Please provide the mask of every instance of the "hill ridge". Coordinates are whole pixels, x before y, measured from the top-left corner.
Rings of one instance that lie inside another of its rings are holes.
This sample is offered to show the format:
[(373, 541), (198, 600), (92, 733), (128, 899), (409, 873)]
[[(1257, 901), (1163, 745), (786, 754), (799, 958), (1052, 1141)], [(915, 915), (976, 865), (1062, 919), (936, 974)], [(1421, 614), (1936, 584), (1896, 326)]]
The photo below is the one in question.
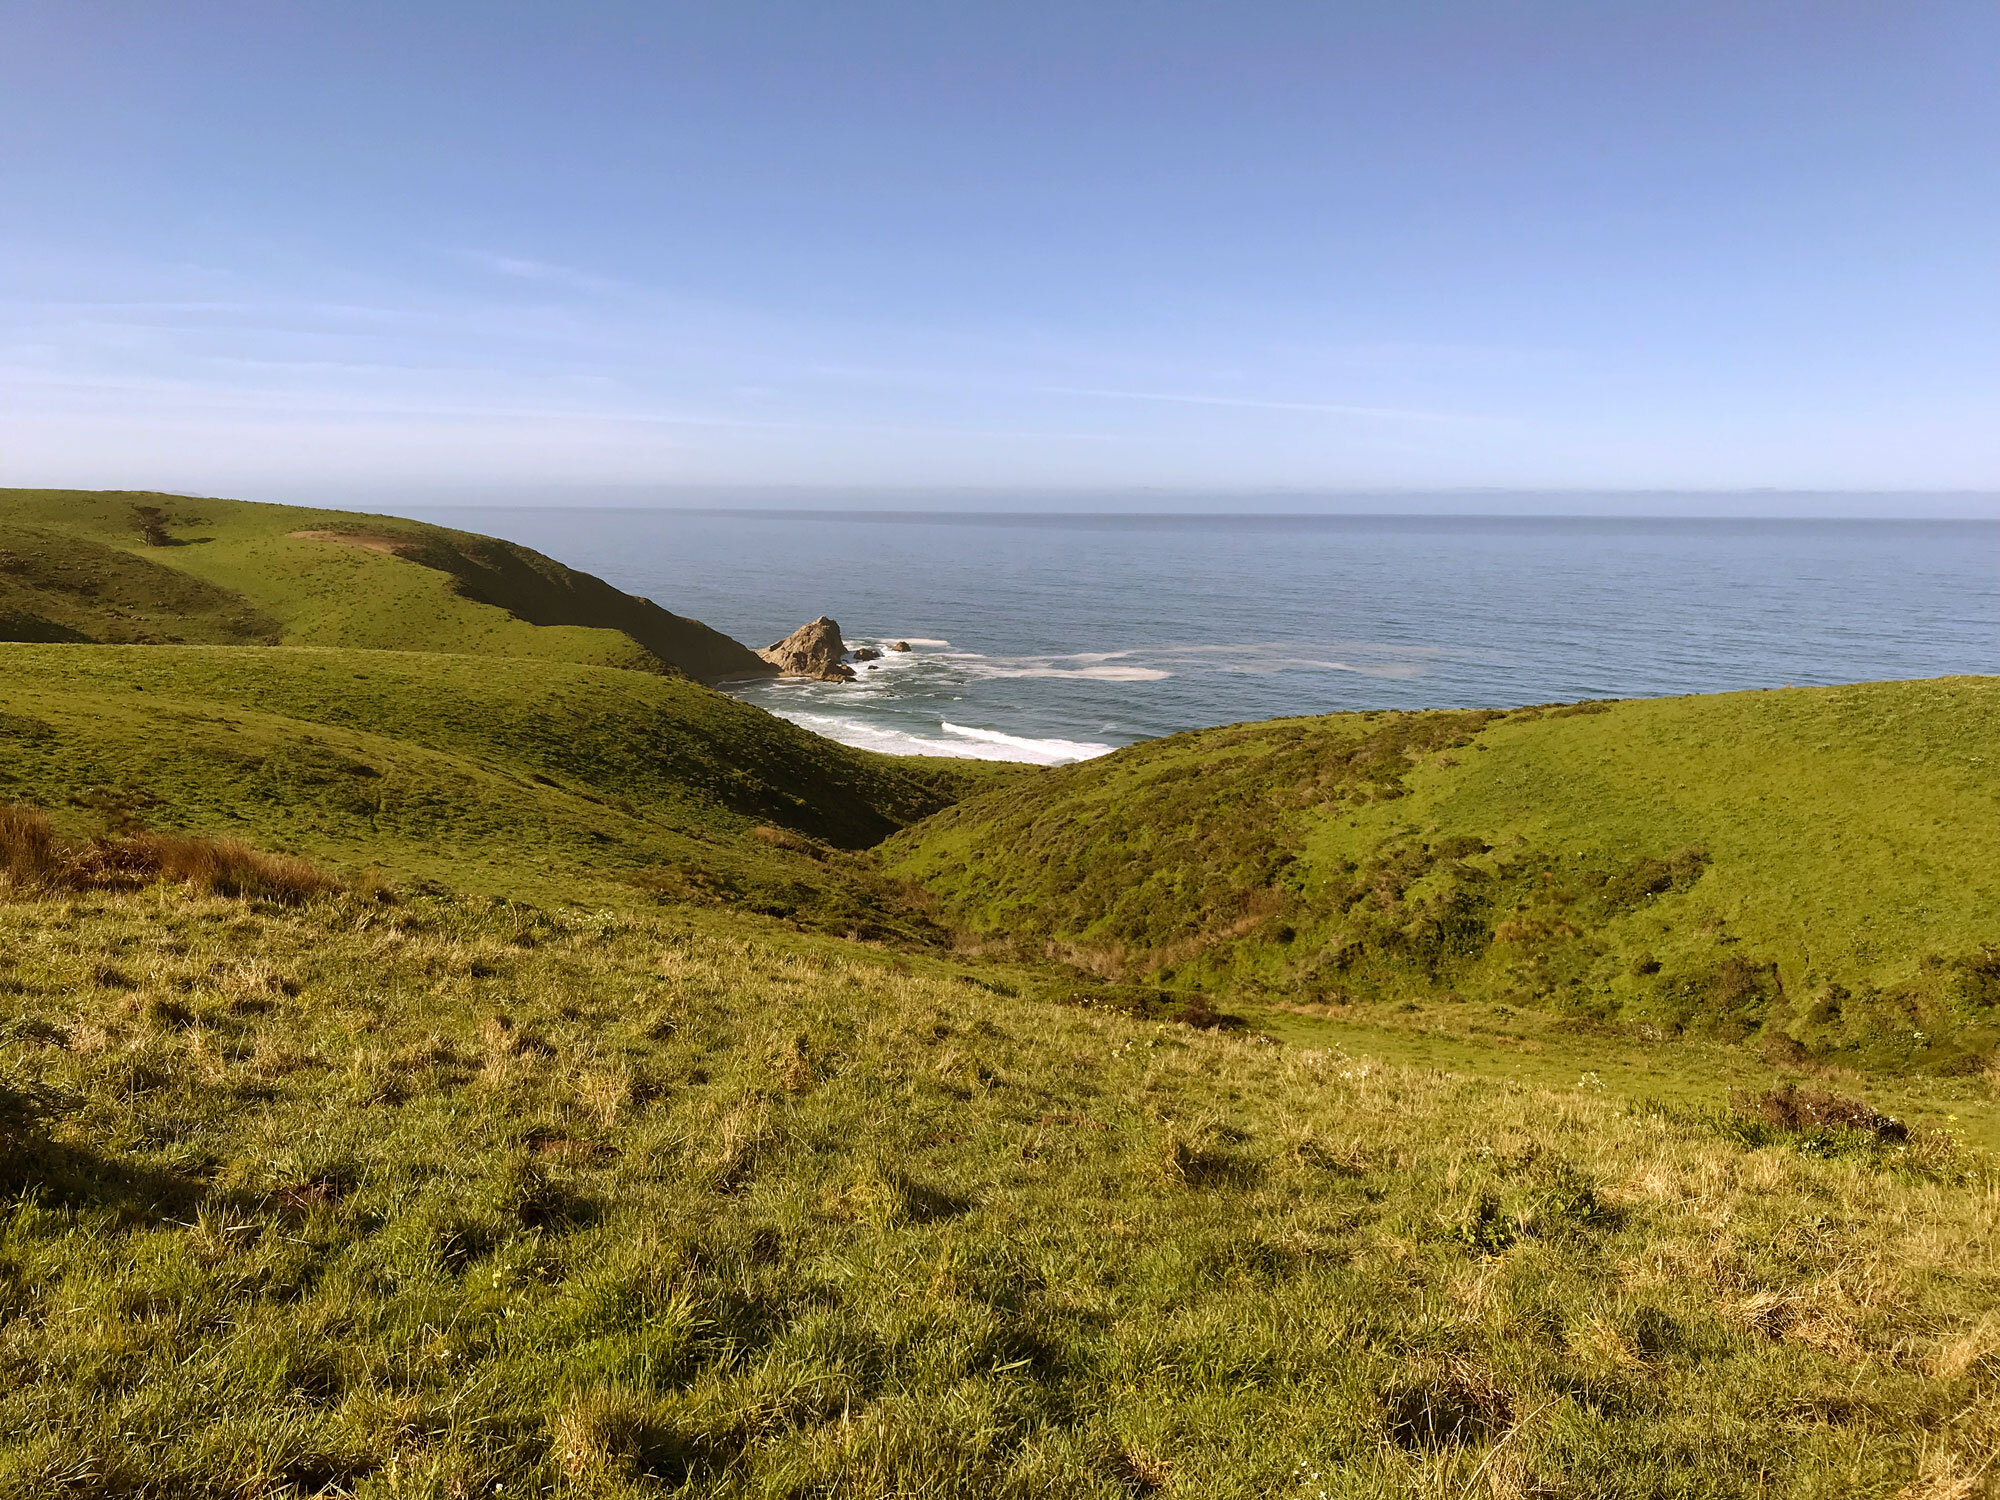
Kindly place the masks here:
[[(397, 517), (135, 491), (73, 491), (0, 489), (0, 639), (124, 643), (287, 644), (454, 651), (477, 655), (540, 656), (651, 671), (674, 671), (705, 683), (771, 675), (770, 664), (725, 634), (516, 543)], [(343, 544), (350, 536), (381, 545)]]

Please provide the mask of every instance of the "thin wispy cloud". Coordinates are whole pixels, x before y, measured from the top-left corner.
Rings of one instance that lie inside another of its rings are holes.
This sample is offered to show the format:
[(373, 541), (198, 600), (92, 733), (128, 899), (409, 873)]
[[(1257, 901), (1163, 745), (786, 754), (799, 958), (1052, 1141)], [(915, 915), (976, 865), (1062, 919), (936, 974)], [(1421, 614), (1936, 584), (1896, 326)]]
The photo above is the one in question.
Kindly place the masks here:
[(170, 378), (157, 379), (50, 375), (39, 368), (0, 365), (0, 394), (20, 410), (58, 394), (144, 397), (155, 410), (168, 403), (181, 409), (273, 414), (286, 417), (388, 417), (415, 421), (434, 420), (554, 423), (633, 427), (743, 429), (782, 432), (838, 432), (917, 435), (953, 435), (1031, 440), (1115, 443), (1128, 440), (1121, 434), (991, 424), (748, 417), (721, 413), (533, 404), (447, 402), (401, 399), (367, 399), (330, 391), (293, 391)]
[(630, 283), (575, 267), (529, 257), (476, 250), (459, 250), (454, 253), (458, 259), (499, 276), (599, 295), (642, 291)]
[(1388, 420), (1439, 423), (1490, 423), (1497, 418), (1395, 407), (1269, 399), (1197, 393), (1141, 391), (1059, 386), (1037, 387), (1038, 393), (1098, 399), (1301, 413)]
[(407, 309), (305, 299), (268, 298), (256, 300), (193, 300), (90, 298), (0, 297), (0, 311), (50, 315), (63, 312), (145, 312), (199, 315), (269, 313), (276, 311), (331, 317), (388, 318), (403, 316)]

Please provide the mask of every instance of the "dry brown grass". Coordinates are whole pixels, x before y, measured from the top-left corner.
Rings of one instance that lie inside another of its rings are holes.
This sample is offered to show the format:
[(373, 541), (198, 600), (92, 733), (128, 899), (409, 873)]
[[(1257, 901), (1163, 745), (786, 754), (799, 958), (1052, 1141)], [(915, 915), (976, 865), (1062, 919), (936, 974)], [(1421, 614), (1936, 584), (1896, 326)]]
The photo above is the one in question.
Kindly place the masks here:
[(52, 826), (47, 815), (35, 809), (15, 804), (0, 807), (0, 873), (4, 873), (9, 885), (19, 887), (39, 885), (60, 864)]
[(564, 1470), (575, 1480), (603, 1479), (631, 1466), (646, 1441), (649, 1413), (643, 1400), (628, 1392), (596, 1388), (571, 1397), (552, 1422), (553, 1448)]
[(1949, 1455), (1945, 1455), (1898, 1492), (1897, 1500), (1980, 1500), (1994, 1492), (1990, 1474), (1991, 1459), (1971, 1467)]
[(415, 539), (388, 535), (320, 529), (303, 529), (288, 533), (294, 539), (329, 541), (381, 554), (398, 555), (412, 547)]
[(0, 881), (10, 890), (39, 894), (101, 890), (136, 890), (160, 882), (182, 884), (195, 894), (263, 899), (295, 905), (340, 889), (340, 882), (305, 859), (257, 850), (239, 840), (170, 833), (146, 832), (76, 841), (59, 836), (45, 811), (24, 805), (0, 805)]

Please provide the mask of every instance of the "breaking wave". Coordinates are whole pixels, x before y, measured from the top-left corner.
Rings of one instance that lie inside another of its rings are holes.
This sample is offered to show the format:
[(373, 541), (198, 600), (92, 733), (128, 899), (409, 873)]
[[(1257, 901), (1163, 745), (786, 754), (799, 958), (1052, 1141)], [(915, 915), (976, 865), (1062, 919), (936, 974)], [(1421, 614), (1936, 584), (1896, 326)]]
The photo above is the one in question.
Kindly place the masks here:
[(1021, 762), (1044, 765), (1066, 764), (1108, 753), (1117, 746), (1057, 738), (1039, 739), (939, 722), (940, 735), (928, 735), (886, 723), (804, 711), (773, 709), (779, 716), (824, 737), (859, 748), (896, 755), (923, 755)]
[(943, 721), (940, 726), (948, 733), (981, 744), (1013, 752), (1008, 754), (990, 754), (977, 751), (966, 752), (985, 758), (1033, 761), (1042, 764), (1063, 764), (1109, 753), (1117, 747), (1109, 744), (1053, 738), (1039, 739), (1012, 735), (999, 731), (965, 727)]
[(1077, 679), (1122, 682), (1140, 682), (1166, 680), (1175, 674), (1167, 669), (1133, 666), (1095, 666), (1067, 668), (1050, 665), (1018, 666), (989, 665), (984, 662), (973, 664), (973, 669), (981, 676), (1002, 679)]

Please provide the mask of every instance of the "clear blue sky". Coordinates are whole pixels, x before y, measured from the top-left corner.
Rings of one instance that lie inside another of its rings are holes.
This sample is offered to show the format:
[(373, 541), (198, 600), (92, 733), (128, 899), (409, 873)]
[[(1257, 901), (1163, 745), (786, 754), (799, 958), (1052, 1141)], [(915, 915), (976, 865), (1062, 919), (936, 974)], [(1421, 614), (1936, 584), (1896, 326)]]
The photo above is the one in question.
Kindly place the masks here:
[(805, 485), (1239, 489), (1500, 486), (2000, 489), (2000, 5), (1942, 0), (1607, 0), (865, 3), (142, 3), (0, 0), (0, 483), (151, 486), (270, 497), (507, 486)]

